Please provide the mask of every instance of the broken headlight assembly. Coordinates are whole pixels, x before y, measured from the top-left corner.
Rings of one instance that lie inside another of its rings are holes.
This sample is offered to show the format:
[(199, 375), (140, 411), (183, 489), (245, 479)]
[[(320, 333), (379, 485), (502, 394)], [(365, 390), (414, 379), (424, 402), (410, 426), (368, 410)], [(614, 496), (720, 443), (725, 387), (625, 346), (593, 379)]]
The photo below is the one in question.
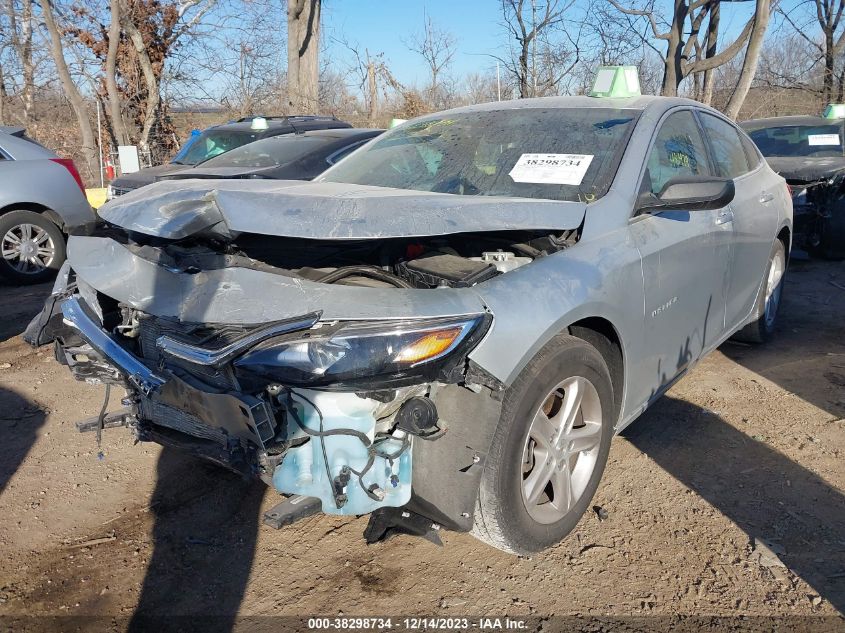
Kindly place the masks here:
[(241, 378), (261, 378), (287, 385), (349, 390), (392, 387), (447, 377), (488, 330), (491, 320), (490, 315), (474, 315), (447, 319), (394, 321), (370, 323), (349, 322), (321, 335), (319, 327), (292, 339), (261, 344), (240, 357), (234, 364)]

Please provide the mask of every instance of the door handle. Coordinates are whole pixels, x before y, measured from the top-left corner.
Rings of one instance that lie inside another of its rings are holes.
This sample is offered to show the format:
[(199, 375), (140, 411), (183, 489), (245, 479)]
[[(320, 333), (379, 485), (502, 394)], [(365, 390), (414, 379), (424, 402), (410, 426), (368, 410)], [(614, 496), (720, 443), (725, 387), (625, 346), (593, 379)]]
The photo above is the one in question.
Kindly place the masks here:
[(734, 219), (734, 214), (732, 210), (728, 209), (723, 209), (725, 210), (720, 211), (715, 220), (715, 225), (723, 225), (732, 222)]
[(774, 194), (770, 193), (763, 193), (759, 199), (760, 203), (766, 204), (770, 202), (775, 198)]

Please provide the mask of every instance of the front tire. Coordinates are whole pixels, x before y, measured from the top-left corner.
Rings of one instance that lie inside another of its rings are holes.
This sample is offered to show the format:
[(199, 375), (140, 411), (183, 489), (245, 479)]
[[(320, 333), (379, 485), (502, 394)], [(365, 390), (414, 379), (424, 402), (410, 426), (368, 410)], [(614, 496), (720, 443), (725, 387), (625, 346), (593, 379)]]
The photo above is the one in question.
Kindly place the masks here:
[(575, 526), (588, 507), (604, 471), (613, 433), (614, 396), (609, 371), (602, 357), (594, 347), (573, 336), (562, 334), (556, 337), (529, 363), (506, 393), (499, 422), (482, 474), (473, 530), (474, 536), (498, 549), (517, 554), (529, 554), (541, 551), (561, 541)]
[(45, 282), (52, 278), (65, 261), (66, 251), (64, 236), (58, 226), (42, 214), (24, 210), (16, 210), (0, 216), (0, 275), (14, 284), (33, 284)]
[(782, 295), (783, 283), (786, 271), (787, 262), (785, 245), (778, 238), (773, 245), (762, 289), (758, 296), (756, 309), (757, 319), (744, 327), (734, 335), (733, 339), (745, 342), (759, 344), (767, 342), (773, 337)]

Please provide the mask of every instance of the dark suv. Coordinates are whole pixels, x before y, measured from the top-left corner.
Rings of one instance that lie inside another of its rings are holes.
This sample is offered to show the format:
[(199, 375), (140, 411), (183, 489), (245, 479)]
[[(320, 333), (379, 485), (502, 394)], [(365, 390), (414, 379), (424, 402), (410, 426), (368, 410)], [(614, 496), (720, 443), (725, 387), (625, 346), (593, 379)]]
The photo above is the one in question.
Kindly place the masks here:
[(112, 181), (109, 187), (109, 197), (115, 197), (156, 181), (160, 177), (173, 174), (196, 165), (228, 151), (260, 139), (286, 134), (315, 130), (345, 128), (352, 128), (350, 124), (330, 116), (292, 115), (290, 116), (253, 116), (211, 127), (190, 139), (169, 163), (162, 165), (143, 169), (137, 172), (124, 175)]

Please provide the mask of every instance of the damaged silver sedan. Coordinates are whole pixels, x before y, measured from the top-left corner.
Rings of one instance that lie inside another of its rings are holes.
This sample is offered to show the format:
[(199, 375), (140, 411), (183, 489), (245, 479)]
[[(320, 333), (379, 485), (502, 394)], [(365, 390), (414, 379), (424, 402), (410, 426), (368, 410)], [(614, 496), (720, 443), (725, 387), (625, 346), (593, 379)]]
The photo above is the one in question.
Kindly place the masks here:
[(271, 485), (288, 498), (274, 514), (279, 525), (313, 512), (371, 516), (366, 535), (371, 542), (400, 530), (430, 537), (440, 528), (472, 532), (493, 547), (517, 553), (537, 552), (560, 541), (577, 523), (598, 487), (613, 436), (637, 417), (696, 362), (733, 334), (760, 342), (772, 334), (790, 244), (791, 204), (786, 187), (732, 122), (713, 110), (684, 99), (560, 97), (474, 106), (420, 118), (392, 130), (337, 164), (315, 182), (219, 181), (160, 182), (112, 201), (100, 210), (108, 226), (95, 236), (70, 237), (67, 263), (42, 314), (28, 327), (27, 338), (34, 345), (54, 344), (57, 358), (80, 380), (124, 388), (126, 410), (99, 416), (89, 428), (129, 427), (139, 440), (175, 446)]

